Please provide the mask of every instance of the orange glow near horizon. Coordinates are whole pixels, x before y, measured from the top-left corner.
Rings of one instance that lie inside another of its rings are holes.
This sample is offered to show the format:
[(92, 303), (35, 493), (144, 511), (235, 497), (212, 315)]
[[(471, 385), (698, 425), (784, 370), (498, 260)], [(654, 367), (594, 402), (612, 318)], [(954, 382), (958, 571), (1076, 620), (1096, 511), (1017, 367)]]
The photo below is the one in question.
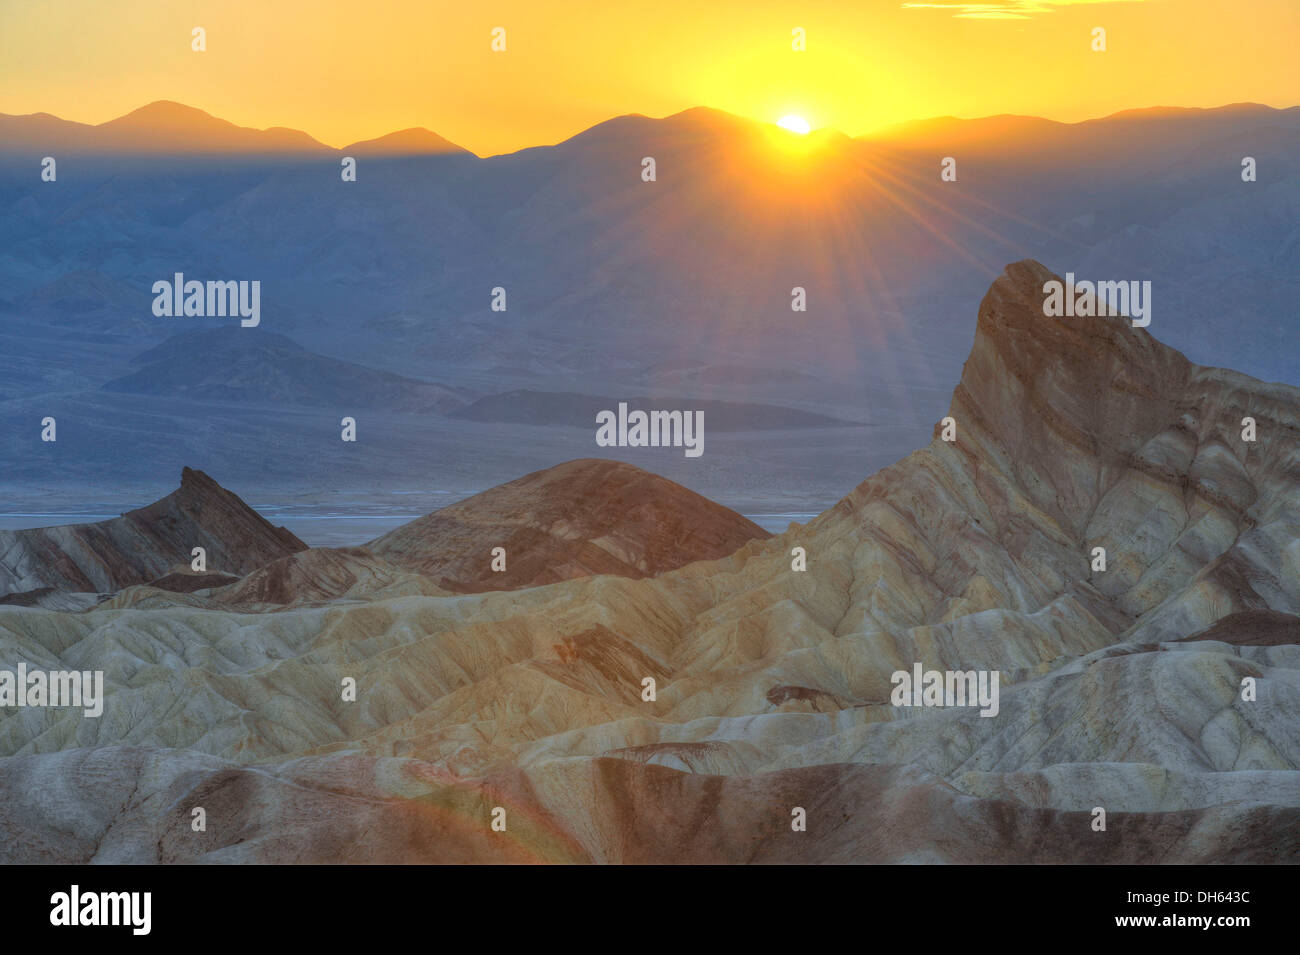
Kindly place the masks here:
[[(1243, 100), (1288, 107), (1300, 101), (1292, 51), (1300, 42), (1300, 5), (1290, 0), (1255, 0), (1248, 9), (1232, 10), (1217, 0), (1043, 0), (984, 4), (869, 2), (853, 5), (817, 0), (778, 10), (730, 0), (707, 5), (663, 0), (653, 8), (568, 0), (503, 0), (489, 8), (416, 0), (396, 0), (360, 6), (315, 0), (199, 0), (181, 5), (159, 0), (62, 0), (58, 4), (13, 0), (0, 6), (0, 113), (48, 112), (78, 122), (101, 123), (161, 98), (181, 102), (247, 127), (289, 126), (334, 147), (420, 125), (484, 156), (559, 141), (613, 116), (629, 113), (664, 116), (701, 104), (769, 123), (776, 117), (813, 114), (820, 127), (858, 135), (901, 122), (942, 115), (1032, 114), (1070, 122), (1146, 106), (1218, 106)], [(1096, 25), (1107, 30), (1107, 52), (1092, 53), (1089, 36)], [(191, 29), (206, 30), (207, 51), (191, 51)], [(492, 29), (505, 27), (506, 51), (492, 52)], [(805, 50), (792, 50), (793, 29), (804, 30)]]

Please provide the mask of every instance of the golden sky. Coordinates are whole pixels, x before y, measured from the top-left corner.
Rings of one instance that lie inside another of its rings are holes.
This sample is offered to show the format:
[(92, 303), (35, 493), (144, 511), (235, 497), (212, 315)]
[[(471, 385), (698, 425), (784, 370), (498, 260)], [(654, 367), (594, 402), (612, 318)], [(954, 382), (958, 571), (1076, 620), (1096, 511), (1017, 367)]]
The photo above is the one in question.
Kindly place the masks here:
[[(900, 121), (943, 115), (970, 117), (1009, 112), (1073, 121), (1144, 106), (1214, 106), (1247, 100), (1285, 107), (1300, 103), (1300, 0), (1007, 0), (1003, 2), (680, 0), (577, 2), (573, 0), (482, 0), (453, 4), (430, 0), (198, 0), (0, 0), (0, 113), (50, 112), (67, 119), (99, 123), (160, 98), (180, 101), (245, 126), (293, 126), (335, 147), (411, 126), (425, 126), (482, 155), (556, 142), (612, 116), (633, 112), (659, 117), (700, 104), (771, 122), (791, 112), (855, 136)], [(1107, 52), (1091, 52), (1091, 30), (1106, 28)], [(191, 51), (191, 28), (206, 29), (207, 52)], [(506, 28), (506, 52), (491, 52), (491, 30)], [(804, 52), (790, 49), (795, 26), (807, 32)]]

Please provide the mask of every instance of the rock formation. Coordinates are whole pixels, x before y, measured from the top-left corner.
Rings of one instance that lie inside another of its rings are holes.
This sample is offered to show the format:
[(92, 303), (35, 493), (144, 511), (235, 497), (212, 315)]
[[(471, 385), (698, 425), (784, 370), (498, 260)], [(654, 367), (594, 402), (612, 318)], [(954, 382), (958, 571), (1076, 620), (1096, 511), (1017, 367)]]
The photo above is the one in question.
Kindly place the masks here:
[(0, 532), (0, 593), (17, 594), (49, 587), (59, 591), (109, 593), (131, 585), (149, 582), (167, 575), (179, 561), (189, 567), (193, 548), (205, 547), (208, 571), (240, 577), (270, 561), (303, 549), (307, 546), (285, 528), (275, 527), (200, 470), (183, 469), (180, 489), (152, 504), (103, 522)]
[[(432, 513), (392, 531), (366, 546), (396, 565), (431, 577), (448, 590), (463, 592), (515, 589), (596, 574), (641, 578), (674, 569), (688, 562), (726, 556), (748, 541), (771, 536), (753, 522), (677, 484), (625, 463), (610, 460), (580, 459), (528, 475)], [(497, 546), (505, 549), (505, 571), (493, 571), (491, 550)]]
[[(1084, 862), (1300, 862), (1300, 543), (1300, 390), (1194, 364), (1120, 318), (1049, 318), (1042, 313), (1044, 267), (1028, 261), (1007, 268), (982, 301), (974, 345), (950, 404), (957, 431), (872, 476), (808, 525), (742, 543), (732, 554), (667, 570), (664, 547), (678, 540), (646, 501), (645, 477), (580, 461), (489, 492), (474, 507), (421, 519), (371, 545), (383, 562), (464, 591), (489, 587), (479, 570), (493, 545), (506, 546), (518, 590), (455, 594), (339, 585), (348, 599), (248, 610), (281, 598), (279, 569), (205, 597), (181, 594), (72, 614), (0, 605), (0, 659), (105, 669), (109, 696), (99, 720), (72, 710), (16, 710), (0, 723), (0, 861)], [(999, 708), (892, 706), (892, 673), (913, 668), (999, 672)], [(710, 524), (680, 524), (727, 548), (735, 521)], [(207, 806), (209, 832), (192, 835), (185, 807)], [(250, 598), (224, 610), (216, 602), (244, 585)], [(496, 806), (509, 818), (506, 834), (488, 828)], [(1092, 828), (1095, 807), (1107, 810), (1106, 831)], [(1242, 438), (1244, 417), (1255, 419), (1256, 441)], [(806, 551), (807, 571), (793, 569), (794, 548)], [(807, 831), (791, 828), (794, 810), (806, 812)], [(347, 679), (358, 687), (355, 703), (340, 698)]]

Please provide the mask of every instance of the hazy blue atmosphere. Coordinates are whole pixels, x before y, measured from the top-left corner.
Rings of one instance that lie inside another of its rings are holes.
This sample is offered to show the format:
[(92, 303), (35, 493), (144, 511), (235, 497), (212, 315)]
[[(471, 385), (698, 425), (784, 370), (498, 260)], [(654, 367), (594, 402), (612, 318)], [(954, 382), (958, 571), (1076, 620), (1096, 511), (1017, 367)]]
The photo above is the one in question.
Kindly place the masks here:
[[(917, 123), (889, 143), (830, 136), (803, 168), (755, 165), (756, 123), (700, 109), (665, 119), (616, 118), (561, 144), (483, 160), (464, 154), (401, 158), (361, 157), (356, 183), (341, 183), (336, 154), (220, 158), (61, 154), (56, 184), (40, 180), (41, 138), (24, 116), (0, 122), (0, 447), (7, 527), (23, 526), (23, 512), (83, 512), (88, 494), (111, 515), (166, 494), (184, 465), (202, 468), (246, 498), (326, 519), (373, 510), (410, 514), (393, 495), (419, 495), (420, 506), (461, 497), (573, 457), (617, 455), (749, 514), (820, 511), (876, 470), (931, 440), (972, 342), (976, 304), (1005, 263), (1032, 256), (1061, 274), (1152, 281), (1152, 333), (1199, 362), (1233, 367), (1267, 380), (1300, 382), (1292, 345), (1300, 328), (1300, 109), (1141, 110), (1071, 127), (1027, 118)], [(707, 455), (689, 460), (677, 449), (597, 449), (585, 395), (612, 402), (646, 394), (675, 407), (727, 401), (707, 415)], [(234, 317), (155, 317), (152, 284), (180, 272), (189, 280), (260, 280), (260, 324), (245, 329)], [(139, 121), (166, 127), (187, 108), (157, 103)], [(1258, 163), (1259, 181), (1241, 181), (1243, 142)], [(939, 159), (957, 154), (958, 182), (940, 181)], [(658, 182), (640, 181), (641, 156), (657, 156)], [(341, 417), (357, 419), (358, 442), (338, 441)], [(58, 443), (38, 440), (43, 417), (57, 418)], [(791, 287), (807, 288), (808, 311), (791, 312)], [(490, 309), (496, 287), (506, 291), (506, 311)], [(348, 525), (310, 535), (336, 543)]]

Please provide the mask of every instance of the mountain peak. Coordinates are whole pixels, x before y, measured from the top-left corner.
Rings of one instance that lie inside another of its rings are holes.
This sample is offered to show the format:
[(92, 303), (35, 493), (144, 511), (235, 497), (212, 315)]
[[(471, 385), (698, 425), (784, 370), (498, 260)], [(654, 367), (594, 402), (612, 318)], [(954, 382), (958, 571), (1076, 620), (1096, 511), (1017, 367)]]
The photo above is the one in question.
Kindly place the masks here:
[[(398, 567), (428, 576), (445, 589), (460, 593), (514, 589), (596, 574), (643, 578), (696, 561), (726, 557), (749, 541), (771, 536), (746, 518), (671, 481), (627, 463), (609, 459), (582, 458), (534, 472), (412, 521), (367, 544), (371, 551)], [(479, 541), (497, 540), (511, 556), (507, 571), (496, 572), (483, 558)]]
[[(992, 338), (1003, 344), (1015, 343), (1022, 347), (1032, 340), (1041, 348), (1043, 361), (1066, 361), (1074, 354), (1084, 350), (1086, 340), (1105, 339), (1116, 354), (1130, 354), (1135, 360), (1146, 361), (1172, 353), (1186, 363), (1181, 353), (1156, 341), (1144, 328), (1134, 328), (1128, 316), (1110, 315), (1086, 317), (1052, 316), (1045, 311), (1046, 284), (1053, 280), (1064, 286), (1064, 280), (1036, 260), (1026, 259), (1008, 265), (990, 287), (980, 307), (977, 329), (977, 345), (981, 336)], [(1080, 276), (1079, 281), (1096, 276)]]
[(239, 126), (200, 109), (170, 100), (157, 100), (95, 127), (88, 132), (82, 147), (88, 151), (152, 153), (296, 153), (321, 151), (328, 148), (304, 132), (283, 127), (260, 129)]
[(200, 487), (212, 485), (216, 483), (203, 471), (184, 466), (181, 475), (181, 488), (194, 487)]
[(949, 415), (956, 421), (963, 447), (983, 445), (986, 453), (1006, 460), (1013, 469), (1033, 469), (1049, 478), (1043, 483), (1025, 482), (1036, 506), (1055, 517), (1062, 528), (1078, 527), (1095, 502), (1097, 474), (1125, 467), (1148, 442), (1180, 419), (1184, 392), (1196, 366), (1125, 317), (1055, 317), (1044, 312), (1045, 282), (1061, 279), (1034, 259), (1010, 264), (989, 289), (980, 306), (975, 340), (950, 406)]
[(437, 155), (455, 154), (472, 155), (469, 151), (424, 127), (411, 127), (368, 140), (358, 141), (343, 147), (343, 152), (365, 155), (392, 156)]
[(170, 100), (157, 100), (135, 109), (109, 122), (113, 123), (204, 122), (225, 122), (198, 108)]
[(276, 527), (201, 470), (184, 467), (178, 489), (153, 503), (102, 522), (0, 532), (0, 593), (16, 593), (50, 587), (71, 592), (110, 592), (129, 586), (157, 580), (179, 563), (188, 564), (195, 545), (205, 548), (209, 569), (242, 576), (277, 558), (305, 549), (306, 545), (284, 527)]

